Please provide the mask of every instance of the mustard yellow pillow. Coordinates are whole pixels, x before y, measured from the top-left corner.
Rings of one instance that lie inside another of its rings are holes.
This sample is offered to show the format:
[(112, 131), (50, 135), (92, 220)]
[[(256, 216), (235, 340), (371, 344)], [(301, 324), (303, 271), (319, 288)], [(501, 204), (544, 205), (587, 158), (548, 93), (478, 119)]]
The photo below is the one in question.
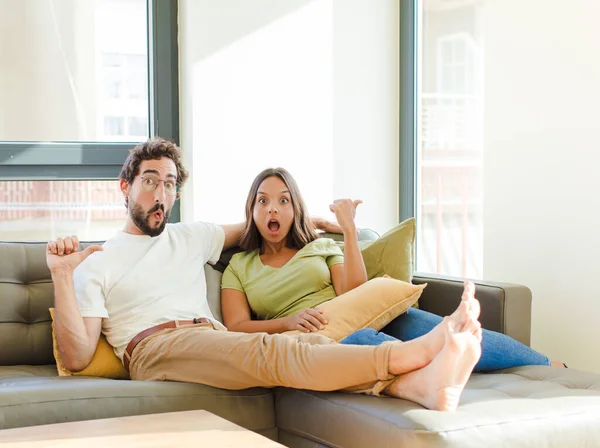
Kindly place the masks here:
[[(323, 310), (328, 323), (323, 330), (319, 330), (317, 333), (338, 341), (358, 330), (365, 328), (372, 328), (379, 331), (390, 322), (416, 303), (426, 285), (415, 285), (388, 277), (373, 279), (350, 291), (321, 304), (317, 307)], [(284, 334), (293, 335), (303, 334), (298, 330), (284, 332)]]
[(109, 344), (104, 335), (101, 335), (94, 355), (89, 365), (83, 370), (79, 372), (72, 372), (65, 368), (60, 355), (54, 329), (54, 308), (49, 309), (52, 320), (52, 328), (53, 352), (56, 362), (59, 376), (90, 376), (103, 377), (115, 379), (129, 379), (129, 375), (119, 358), (115, 354), (111, 345)]

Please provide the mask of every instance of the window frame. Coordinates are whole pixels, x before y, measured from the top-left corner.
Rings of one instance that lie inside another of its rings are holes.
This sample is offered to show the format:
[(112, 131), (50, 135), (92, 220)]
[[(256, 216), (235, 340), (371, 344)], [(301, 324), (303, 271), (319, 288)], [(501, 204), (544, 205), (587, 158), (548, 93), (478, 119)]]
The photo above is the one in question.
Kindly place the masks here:
[(420, 10), (419, 0), (401, 0), (399, 11), (400, 56), (399, 61), (400, 68), (399, 93), (400, 98), (399, 107), (399, 223), (416, 215), (417, 199), (415, 195), (417, 191), (415, 182), (417, 178), (417, 135), (418, 99), (418, 59), (419, 53), (417, 36)]
[[(74, 142), (0, 141), (0, 181), (36, 180), (117, 180), (122, 166), (130, 149), (138, 142)], [(148, 90), (149, 124), (149, 136), (157, 135), (179, 144), (178, 40), (178, 0), (147, 0)], [(170, 222), (179, 222), (181, 217), (179, 201), (177, 201), (171, 213)]]

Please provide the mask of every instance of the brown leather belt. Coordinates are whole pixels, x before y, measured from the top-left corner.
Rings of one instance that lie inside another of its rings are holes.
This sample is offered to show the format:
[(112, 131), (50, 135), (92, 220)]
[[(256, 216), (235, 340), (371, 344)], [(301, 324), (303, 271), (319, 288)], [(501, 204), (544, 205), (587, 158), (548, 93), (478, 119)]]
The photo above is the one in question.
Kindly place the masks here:
[(125, 350), (123, 358), (123, 363), (126, 370), (129, 371), (129, 365), (132, 354), (137, 344), (147, 337), (155, 333), (164, 329), (177, 328), (183, 326), (204, 323), (212, 324), (211, 320), (207, 318), (195, 318), (192, 320), (183, 320), (171, 321), (148, 328), (139, 333), (130, 341)]

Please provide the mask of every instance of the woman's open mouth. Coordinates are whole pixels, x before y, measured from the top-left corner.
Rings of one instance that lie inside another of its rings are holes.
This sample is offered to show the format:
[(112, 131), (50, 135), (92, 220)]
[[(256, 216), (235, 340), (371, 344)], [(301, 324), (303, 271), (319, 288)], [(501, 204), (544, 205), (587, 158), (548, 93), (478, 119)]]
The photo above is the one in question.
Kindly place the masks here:
[(269, 233), (272, 235), (277, 235), (279, 232), (280, 227), (280, 223), (275, 219), (271, 219), (270, 221), (269, 219), (268, 225)]

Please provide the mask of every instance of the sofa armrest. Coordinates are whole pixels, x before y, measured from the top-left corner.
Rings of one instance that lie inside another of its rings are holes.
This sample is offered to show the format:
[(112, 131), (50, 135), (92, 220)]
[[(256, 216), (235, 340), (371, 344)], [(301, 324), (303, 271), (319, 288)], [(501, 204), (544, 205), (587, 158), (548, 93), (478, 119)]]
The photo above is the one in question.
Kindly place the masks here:
[[(530, 342), (531, 320), (531, 309), (532, 295), (530, 289), (524, 286), (514, 284), (480, 281), (475, 281), (476, 287), (476, 296), (481, 304), (481, 313), (480, 320), (483, 328), (505, 334), (529, 346)], [(460, 303), (464, 279), (430, 274), (416, 273), (413, 277), (413, 284), (419, 284), (428, 283), (419, 300), (419, 308), (441, 316), (450, 315)]]

